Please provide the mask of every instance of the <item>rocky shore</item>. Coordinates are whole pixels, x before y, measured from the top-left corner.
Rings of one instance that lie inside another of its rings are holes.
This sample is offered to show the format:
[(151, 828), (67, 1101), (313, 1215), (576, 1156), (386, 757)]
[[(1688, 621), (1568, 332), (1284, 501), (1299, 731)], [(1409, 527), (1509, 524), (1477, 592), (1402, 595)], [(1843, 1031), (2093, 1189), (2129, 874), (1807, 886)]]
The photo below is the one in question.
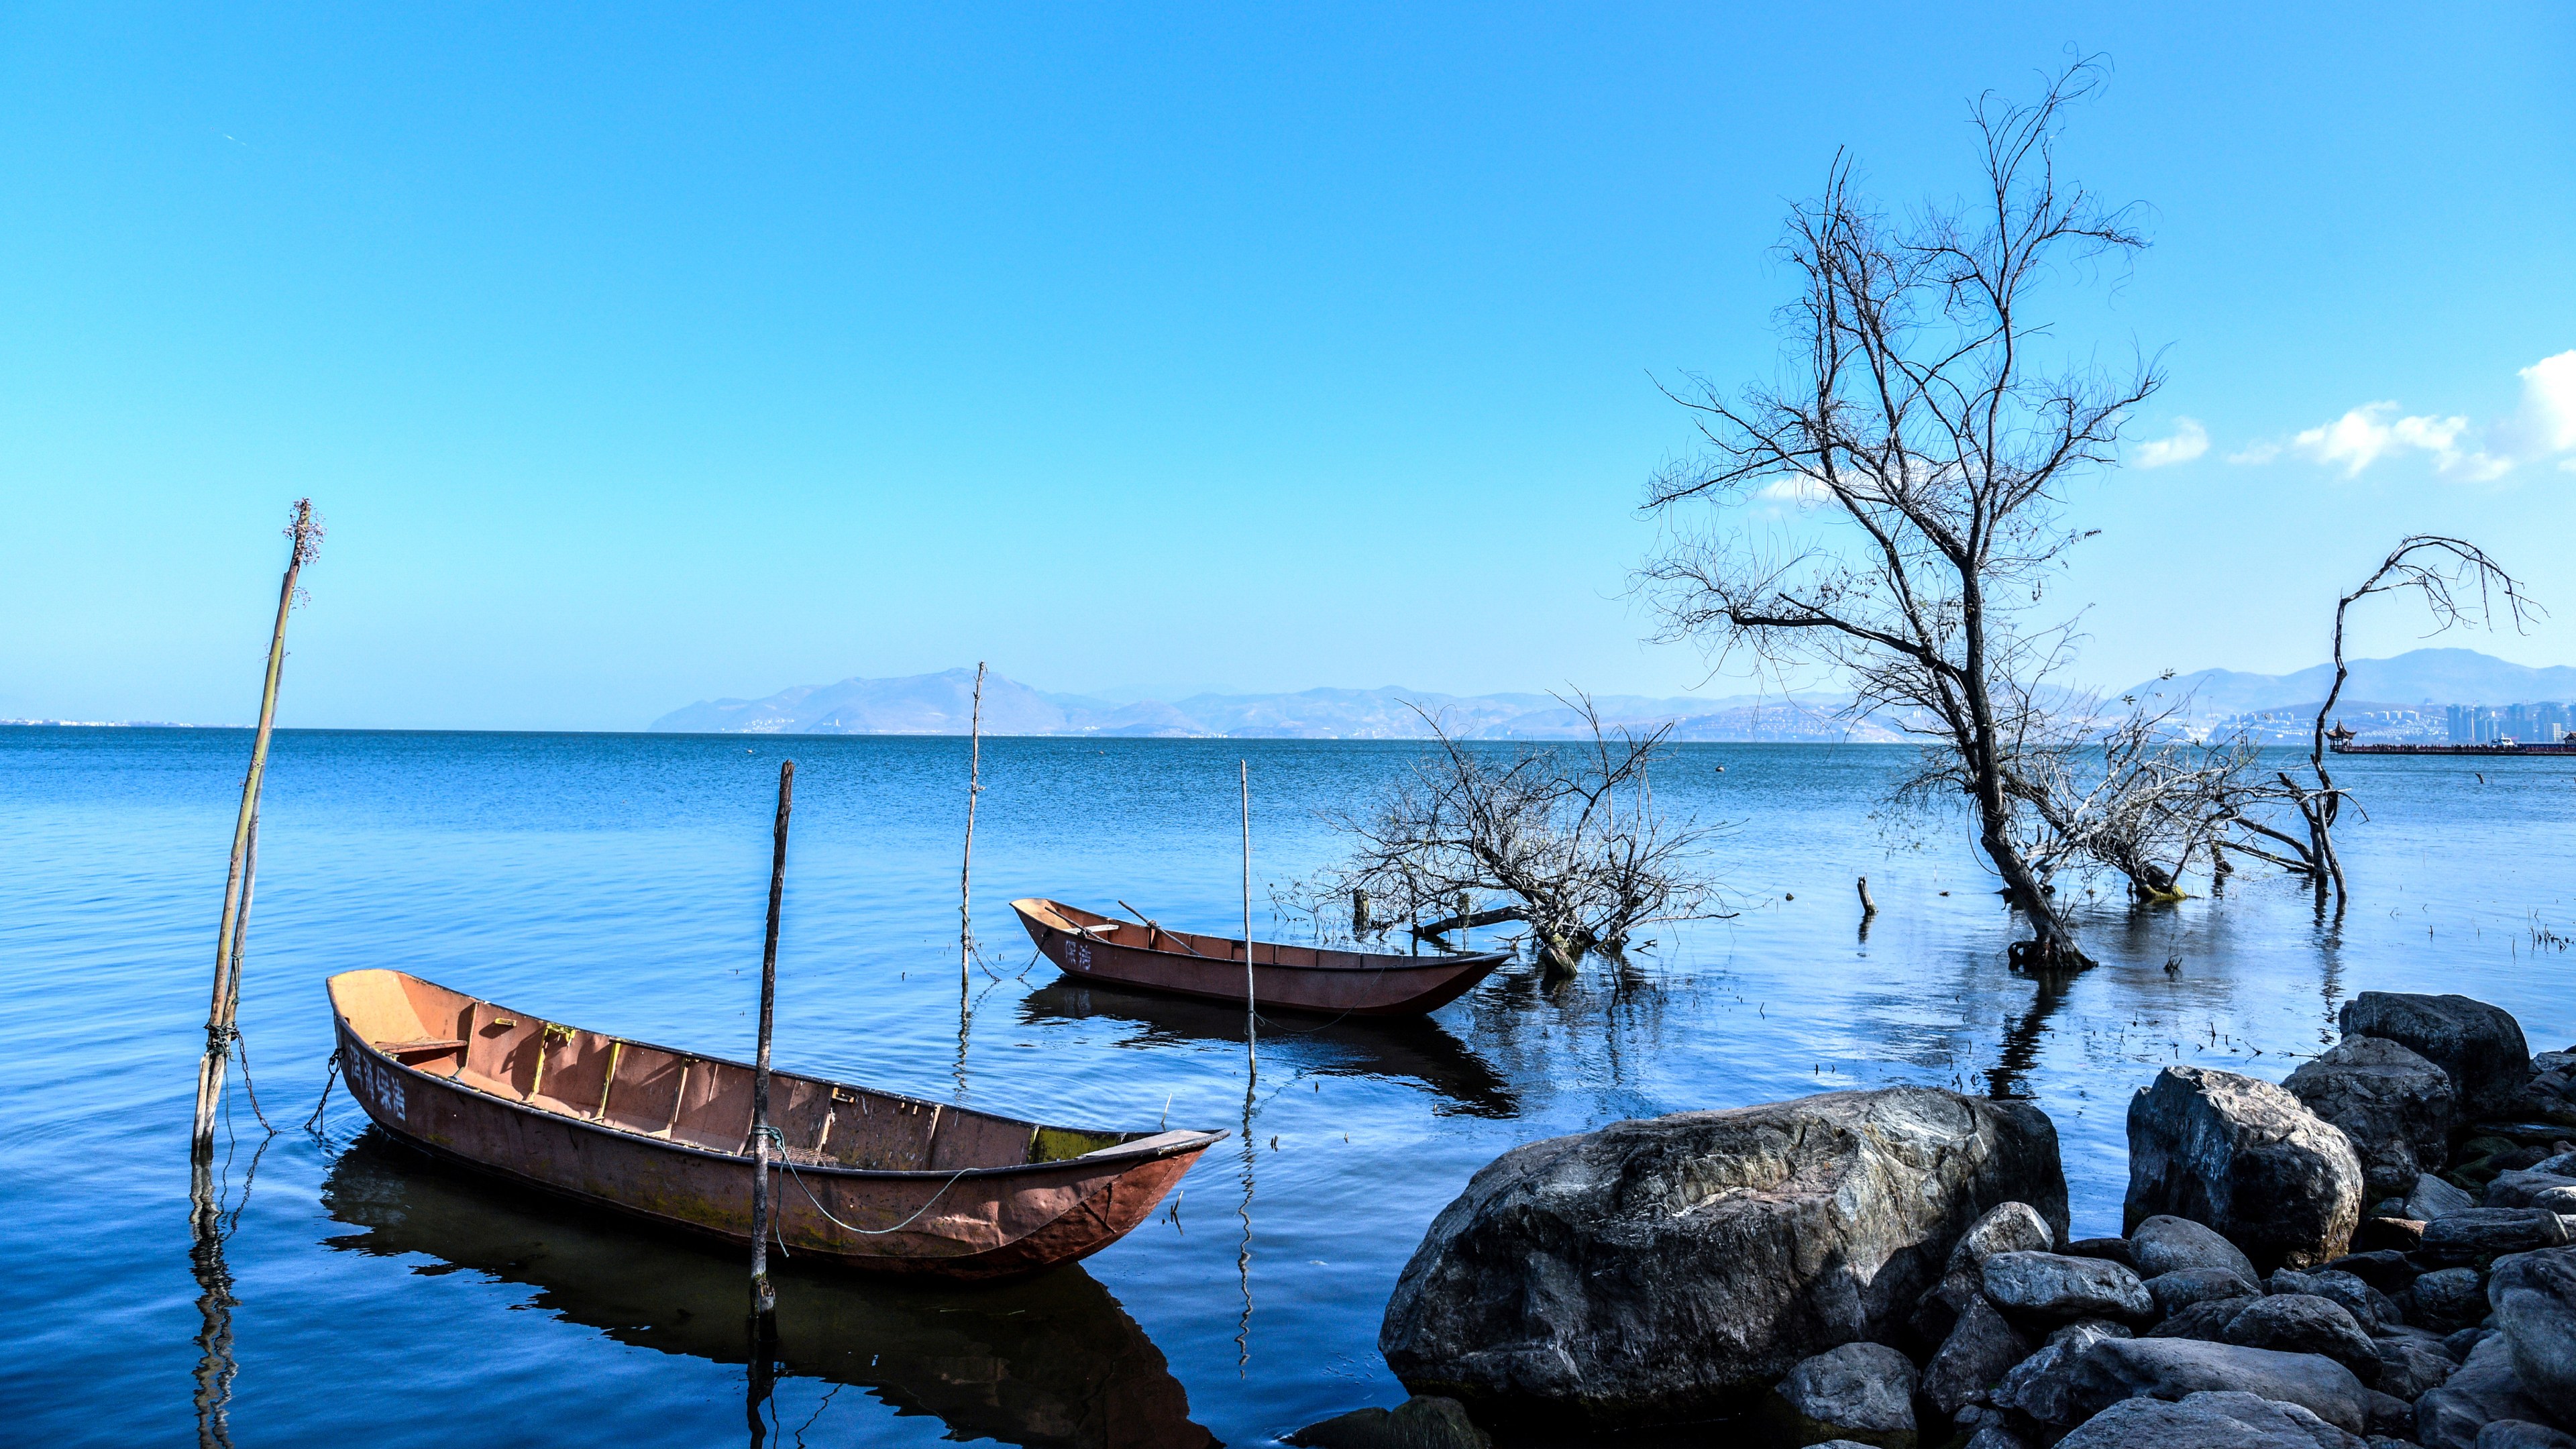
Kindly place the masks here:
[(2342, 1042), (2277, 1084), (2203, 1067), (2166, 1067), (2132, 1099), (2123, 1236), (2072, 1240), (2055, 1126), (2033, 1105), (1907, 1086), (1636, 1121), (1516, 1148), (1483, 1168), (1431, 1226), (1391, 1294), (1379, 1348), (1413, 1400), (1329, 1419), (1289, 1437), (1312, 1449), (1444, 1449), (1706, 1423), (1711, 1444), (2224, 1449), (2576, 1449), (2576, 1048), (2534, 1057), (2511, 1015), (2465, 997), (2364, 993), (2341, 1012)]

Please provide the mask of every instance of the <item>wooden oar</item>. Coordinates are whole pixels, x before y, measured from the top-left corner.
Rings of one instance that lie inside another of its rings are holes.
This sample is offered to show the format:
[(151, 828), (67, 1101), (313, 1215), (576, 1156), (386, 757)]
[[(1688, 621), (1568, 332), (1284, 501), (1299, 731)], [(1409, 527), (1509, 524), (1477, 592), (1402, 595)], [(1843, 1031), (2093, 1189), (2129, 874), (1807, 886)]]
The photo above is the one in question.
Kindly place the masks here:
[(1185, 940), (1173, 933), (1163, 931), (1156, 922), (1146, 917), (1142, 913), (1122, 899), (1117, 902), (1149, 927), (1149, 950), (1154, 938), (1161, 935), (1172, 935), (1175, 942), (1184, 950), (1195, 956), (1206, 958)]

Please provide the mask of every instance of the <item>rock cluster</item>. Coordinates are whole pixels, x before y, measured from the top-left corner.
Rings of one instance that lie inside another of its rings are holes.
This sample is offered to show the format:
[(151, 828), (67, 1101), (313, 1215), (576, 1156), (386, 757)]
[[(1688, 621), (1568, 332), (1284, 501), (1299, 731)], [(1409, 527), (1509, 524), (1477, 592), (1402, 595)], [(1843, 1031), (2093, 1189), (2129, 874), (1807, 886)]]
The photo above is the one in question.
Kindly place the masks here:
[(1316, 1445), (1473, 1444), (1476, 1422), (1553, 1435), (1751, 1414), (1776, 1443), (1975, 1449), (2114, 1449), (2150, 1445), (2261, 1449), (2576, 1449), (2576, 1143), (2576, 1050), (2533, 1058), (2510, 1015), (2465, 998), (2365, 993), (2343, 1010), (2344, 1042), (2276, 1084), (2206, 1068), (2168, 1067), (2138, 1093), (2128, 1112), (2131, 1169), (2123, 1237), (2071, 1240), (2054, 1127), (2032, 1106), (1904, 1087), (1633, 1122), (1521, 1147), (1489, 1164), (1434, 1222), (1390, 1299), (1379, 1347), (1415, 1400), (1326, 1421), (1290, 1439)]

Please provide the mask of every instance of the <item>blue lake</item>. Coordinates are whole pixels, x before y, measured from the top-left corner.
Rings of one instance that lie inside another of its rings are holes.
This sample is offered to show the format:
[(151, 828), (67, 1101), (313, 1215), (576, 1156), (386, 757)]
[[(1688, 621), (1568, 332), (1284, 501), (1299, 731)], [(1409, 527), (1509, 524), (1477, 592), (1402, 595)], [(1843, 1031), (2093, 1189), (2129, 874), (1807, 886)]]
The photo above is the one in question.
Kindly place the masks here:
[[(1333, 1412), (1403, 1397), (1373, 1347), (1386, 1294), (1429, 1221), (1478, 1167), (1512, 1145), (1630, 1117), (1905, 1081), (2031, 1096), (2059, 1125), (2079, 1234), (2116, 1231), (2126, 1171), (2123, 1110), (2160, 1063), (2190, 1060), (2277, 1079), (2331, 1039), (2335, 1008), (2360, 989), (2464, 991), (2515, 1011), (2540, 1049), (2576, 1041), (2574, 761), (2352, 758), (2338, 769), (2370, 814), (2343, 837), (2356, 898), (2339, 920), (2250, 865), (2222, 898), (2140, 911), (2107, 899), (2080, 912), (2099, 968), (2050, 991), (2004, 966), (2010, 924), (1959, 832), (1879, 820), (1873, 801), (1907, 758), (1893, 747), (1679, 745), (1655, 780), (1667, 810), (1737, 823), (1715, 846), (1735, 917), (1649, 931), (1656, 944), (1555, 991), (1515, 966), (1422, 1024), (1274, 1022), (1248, 1096), (1240, 1012), (1068, 984), (1032, 953), (1006, 902), (1036, 894), (1107, 908), (1120, 896), (1173, 925), (1223, 932), (1239, 917), (1237, 760), (1253, 773), (1256, 891), (1328, 860), (1335, 842), (1315, 817), (1404, 768), (1417, 746), (1374, 742), (988, 740), (976, 841), (976, 926), (986, 951), (961, 1008), (955, 922), (967, 744), (955, 739), (282, 732), (271, 769), (241, 1019), (268, 1138), (234, 1075), (227, 1180), (236, 1214), (219, 1265), (191, 1261), (185, 1140), (232, 815), (250, 739), (238, 731), (0, 728), (0, 1194), (0, 1307), (9, 1335), (0, 1388), (16, 1443), (188, 1442), (216, 1412), (240, 1445), (706, 1441), (747, 1436), (742, 1264), (733, 1252), (660, 1237), (435, 1165), (385, 1138), (341, 1092), (306, 1134), (331, 1045), (324, 977), (384, 965), (600, 1031), (743, 1058), (751, 1047), (777, 761), (798, 761), (775, 1050), (783, 1066), (1047, 1120), (1233, 1129), (1150, 1223), (1094, 1259), (1026, 1281), (965, 1290), (892, 1284), (786, 1263), (780, 1283), (783, 1374), (762, 1414), (768, 1435), (799, 1443), (1260, 1444)], [(1864, 937), (1851, 883), (1862, 874), (1881, 908)]]

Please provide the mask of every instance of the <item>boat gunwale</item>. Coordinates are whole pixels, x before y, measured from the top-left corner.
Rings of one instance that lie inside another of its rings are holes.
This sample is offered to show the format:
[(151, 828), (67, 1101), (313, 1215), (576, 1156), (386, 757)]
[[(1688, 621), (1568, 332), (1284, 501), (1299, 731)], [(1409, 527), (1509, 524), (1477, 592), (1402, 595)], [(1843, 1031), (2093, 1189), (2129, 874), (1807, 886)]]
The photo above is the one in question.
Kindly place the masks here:
[[(1086, 1164), (1120, 1164), (1120, 1171), (1186, 1153), (1201, 1153), (1232, 1134), (1230, 1129), (1171, 1129), (1191, 1132), (1196, 1140), (1129, 1152), (1133, 1144), (1121, 1144), (1077, 1157), (991, 1167), (948, 1169), (867, 1169), (835, 1164), (804, 1164), (777, 1157), (772, 1162), (800, 1174), (879, 1180), (951, 1181), (966, 1177), (985, 1178), (1073, 1168)], [(325, 979), (339, 1032), (377, 1062), (420, 1079), (549, 1122), (567, 1124), (619, 1140), (750, 1167), (754, 1161), (750, 1153), (728, 1153), (682, 1141), (659, 1137), (515, 1101), (456, 1077), (431, 1073), (396, 1058), (357, 1032)], [(956, 1106), (830, 1079), (780, 1073), (774, 1073), (917, 1105), (944, 1109)], [(681, 1052), (667, 1046), (612, 1036), (613, 1040), (710, 1063), (756, 1072), (756, 1066), (705, 1054)], [(1003, 1121), (1028, 1124), (1033, 1130), (1056, 1130), (1108, 1135), (1108, 1130), (1060, 1127), (1006, 1116)], [(438, 984), (391, 968), (377, 968), (432, 987)], [(497, 1003), (469, 996), (476, 1004), (497, 1007)]]
[[(1476, 963), (1501, 963), (1514, 959), (1514, 952), (1448, 953), (1427, 959), (1406, 954), (1340, 950), (1340, 954), (1362, 958), (1362, 964), (1334, 966), (1276, 961), (1253, 961), (1248, 964), (1260, 969), (1328, 973), (1342, 973), (1435, 970)], [(1039, 924), (1055, 934), (1088, 939), (1126, 951), (1180, 961), (1218, 964), (1230, 966), (1246, 964), (1241, 956), (1214, 957), (1086, 936), (1080, 928), (1068, 929), (1040, 919)], [(1184, 932), (1154, 925), (1164, 936), (1193, 938), (1234, 943), (1236, 939), (1199, 932)], [(1068, 905), (1049, 898), (1024, 898), (1011, 904), (1025, 916), (1035, 914), (1022, 909), (1025, 900), (1056, 908)], [(1141, 924), (1103, 916), (1103, 920), (1121, 926)], [(1289, 946), (1290, 950), (1337, 950), (1341, 948)], [(1290, 943), (1260, 942), (1276, 947)]]

